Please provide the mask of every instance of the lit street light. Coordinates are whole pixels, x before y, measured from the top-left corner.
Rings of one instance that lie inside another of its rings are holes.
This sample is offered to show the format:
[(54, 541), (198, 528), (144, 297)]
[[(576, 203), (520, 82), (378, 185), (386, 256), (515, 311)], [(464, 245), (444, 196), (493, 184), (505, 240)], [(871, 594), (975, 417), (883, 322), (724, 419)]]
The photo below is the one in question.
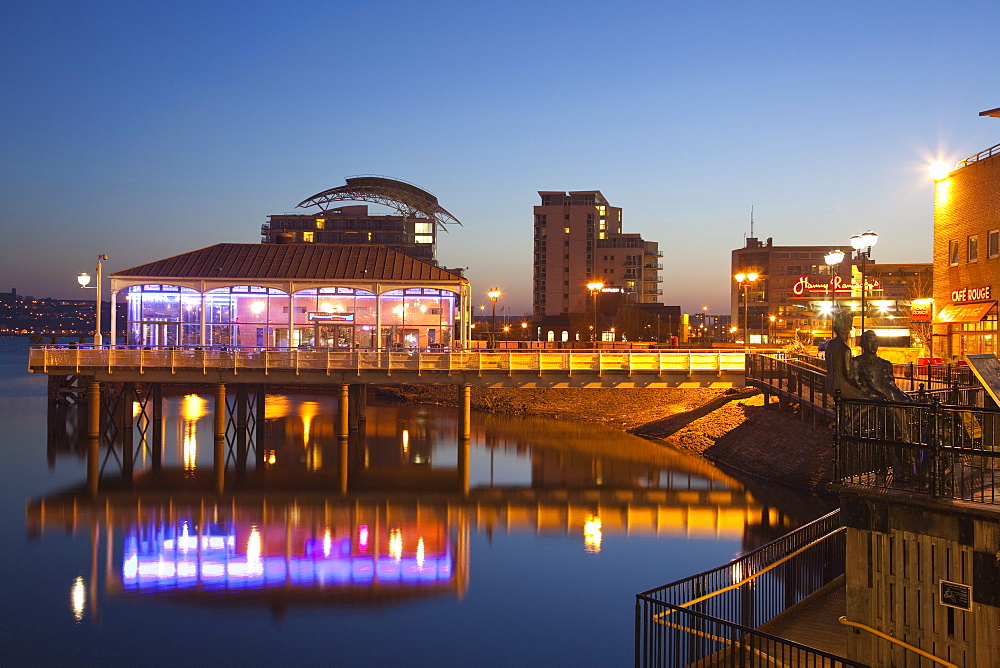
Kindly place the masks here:
[(861, 324), (860, 333), (863, 334), (865, 330), (866, 300), (866, 263), (870, 256), (872, 247), (875, 246), (878, 240), (878, 235), (869, 229), (868, 231), (853, 236), (850, 241), (858, 257), (861, 261), (861, 275), (862, 279), (861, 290)]
[(744, 342), (745, 346), (749, 347), (748, 314), (748, 303), (747, 290), (750, 284), (758, 279), (758, 274), (753, 272), (746, 273), (736, 273), (734, 277), (742, 288), (744, 301)]
[[(836, 268), (843, 260), (846, 254), (842, 251), (838, 249), (828, 252), (825, 256), (825, 261), (830, 269), (831, 276), (832, 275), (836, 274)], [(832, 291), (833, 295), (833, 303), (836, 311), (837, 302), (836, 289), (835, 286)]]
[(592, 299), (593, 325), (591, 335), (591, 341), (595, 343), (598, 329), (597, 293), (604, 287), (603, 282), (592, 282), (586, 285), (591, 293)]
[(496, 346), (496, 306), (498, 298), (500, 297), (502, 293), (499, 288), (492, 288), (487, 294), (492, 303), (492, 312), (491, 327), (489, 343), (489, 348), (494, 349)]
[[(103, 345), (103, 341), (101, 331), (101, 317), (102, 305), (101, 301), (102, 295), (101, 287), (102, 273), (102, 263), (108, 259), (107, 254), (100, 254), (97, 256), (96, 275), (96, 285), (92, 289), (96, 289), (96, 328), (94, 336), (94, 343), (95, 347)], [(85, 272), (78, 275), (77, 279), (82, 289), (88, 288), (91, 279), (90, 275)], [(112, 308), (111, 317), (115, 318), (114, 308)]]

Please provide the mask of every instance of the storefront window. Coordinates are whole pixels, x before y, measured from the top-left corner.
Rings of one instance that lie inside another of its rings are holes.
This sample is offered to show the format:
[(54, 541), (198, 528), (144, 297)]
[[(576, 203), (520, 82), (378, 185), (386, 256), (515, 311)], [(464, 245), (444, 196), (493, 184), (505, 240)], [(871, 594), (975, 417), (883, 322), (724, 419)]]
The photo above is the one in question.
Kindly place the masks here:
[(127, 337), (129, 344), (140, 346), (164, 346), (195, 345), (200, 341), (201, 295), (193, 289), (171, 285), (139, 285), (128, 288), (126, 298), (128, 305), (128, 328)]
[(382, 346), (400, 349), (443, 349), (451, 346), (454, 335), (455, 311), (457, 303), (457, 294), (451, 291), (423, 288), (409, 288), (382, 293), (381, 300)]

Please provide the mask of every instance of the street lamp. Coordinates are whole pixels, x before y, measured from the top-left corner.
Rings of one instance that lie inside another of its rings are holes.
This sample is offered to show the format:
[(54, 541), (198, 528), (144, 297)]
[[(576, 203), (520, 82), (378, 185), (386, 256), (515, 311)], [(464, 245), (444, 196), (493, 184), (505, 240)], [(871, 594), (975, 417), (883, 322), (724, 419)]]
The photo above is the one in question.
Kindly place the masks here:
[[(108, 259), (107, 254), (100, 254), (97, 256), (96, 273), (96, 285), (91, 289), (96, 289), (96, 328), (94, 338), (94, 343), (95, 347), (103, 344), (101, 329), (101, 313), (102, 309), (101, 296), (102, 263)], [(90, 275), (85, 272), (78, 275), (77, 279), (81, 289), (88, 288), (91, 279)], [(113, 307), (110, 314), (113, 319), (115, 315)]]
[[(825, 255), (825, 261), (830, 269), (830, 275), (836, 275), (836, 268), (843, 260), (845, 256), (844, 252), (838, 249), (836, 249), (829, 252)], [(836, 311), (837, 304), (836, 284), (832, 284), (833, 303)]]
[(773, 344), (776, 316), (774, 315), (770, 315), (769, 318), (770, 323), (769, 328), (769, 338), (768, 343)]
[(750, 284), (758, 279), (758, 274), (753, 272), (745, 273), (736, 273), (734, 277), (742, 288), (744, 300), (744, 340), (745, 346), (749, 347), (748, 316), (748, 303), (747, 290)]
[(487, 294), (492, 303), (492, 315), (489, 345), (491, 349), (496, 347), (496, 306), (498, 298), (501, 296), (502, 292), (497, 288), (492, 288)]
[(597, 293), (604, 287), (603, 282), (592, 282), (587, 284), (587, 288), (590, 290), (592, 299), (593, 323), (591, 338), (593, 343), (596, 339), (598, 328)]
[(872, 247), (875, 246), (878, 240), (878, 235), (869, 229), (868, 231), (853, 236), (850, 241), (858, 257), (861, 261), (861, 275), (862, 279), (861, 292), (861, 335), (865, 330), (866, 298), (866, 265), (867, 261), (870, 257)]

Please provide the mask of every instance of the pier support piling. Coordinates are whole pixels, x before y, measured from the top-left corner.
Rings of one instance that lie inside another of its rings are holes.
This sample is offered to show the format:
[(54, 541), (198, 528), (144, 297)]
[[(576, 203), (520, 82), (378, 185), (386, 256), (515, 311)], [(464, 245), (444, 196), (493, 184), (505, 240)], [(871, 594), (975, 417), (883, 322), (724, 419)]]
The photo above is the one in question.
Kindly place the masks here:
[(88, 387), (88, 442), (87, 471), (88, 491), (92, 497), (96, 497), (99, 490), (100, 464), (101, 388), (99, 382), (91, 381)]
[(222, 494), (225, 486), (226, 451), (226, 417), (227, 409), (225, 384), (221, 383), (216, 386), (214, 433), (214, 459), (215, 489), (218, 494)]
[(350, 386), (347, 384), (341, 384), (339, 389), (338, 416), (338, 438), (343, 439), (347, 439), (349, 435), (350, 419), (349, 421), (350, 411)]

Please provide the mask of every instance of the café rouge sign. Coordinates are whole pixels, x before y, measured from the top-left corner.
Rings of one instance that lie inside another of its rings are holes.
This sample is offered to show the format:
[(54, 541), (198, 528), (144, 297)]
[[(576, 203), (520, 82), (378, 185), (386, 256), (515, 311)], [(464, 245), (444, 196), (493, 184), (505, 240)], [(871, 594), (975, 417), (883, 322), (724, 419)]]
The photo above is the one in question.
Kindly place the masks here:
[[(793, 294), (800, 296), (806, 294), (827, 294), (851, 293), (855, 290), (861, 292), (861, 282), (845, 282), (842, 276), (835, 275), (828, 282), (814, 283), (807, 277), (800, 277), (792, 288)], [(866, 278), (865, 284), (866, 293), (879, 292), (883, 291), (880, 281), (875, 278)]]

